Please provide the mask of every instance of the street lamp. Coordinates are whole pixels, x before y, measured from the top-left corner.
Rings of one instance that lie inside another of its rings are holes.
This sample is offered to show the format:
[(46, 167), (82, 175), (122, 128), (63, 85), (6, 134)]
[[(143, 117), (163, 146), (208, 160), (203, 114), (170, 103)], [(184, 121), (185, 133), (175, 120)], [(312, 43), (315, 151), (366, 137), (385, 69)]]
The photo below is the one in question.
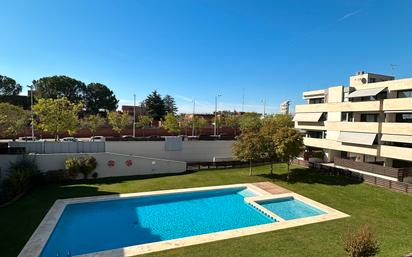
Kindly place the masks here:
[(266, 98), (264, 98), (263, 100), (262, 98), (263, 108), (263, 117), (265, 117), (266, 113)]
[(28, 88), (30, 88), (30, 92), (31, 104), (31, 132), (32, 140), (34, 140), (34, 122), (33, 105), (33, 85), (27, 85)]
[(195, 99), (193, 99), (193, 105), (192, 120), (192, 137), (194, 136), (195, 128), (194, 120), (195, 116)]
[(134, 99), (133, 110), (133, 137), (137, 136), (136, 135), (135, 133), (136, 131), (136, 94), (133, 94)]
[(214, 129), (214, 136), (218, 135), (217, 134), (217, 103), (218, 97), (219, 97), (223, 96), (219, 94), (220, 95), (216, 95), (215, 98), (215, 114)]

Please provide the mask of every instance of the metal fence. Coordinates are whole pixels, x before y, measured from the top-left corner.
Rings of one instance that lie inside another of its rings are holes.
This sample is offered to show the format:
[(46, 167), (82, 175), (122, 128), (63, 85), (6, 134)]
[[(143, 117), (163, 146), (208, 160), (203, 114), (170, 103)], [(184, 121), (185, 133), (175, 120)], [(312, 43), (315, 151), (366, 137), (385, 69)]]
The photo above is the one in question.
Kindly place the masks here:
[(14, 142), (9, 142), (9, 147), (23, 147), (26, 153), (53, 154), (51, 153), (90, 153), (105, 152), (105, 142), (81, 142), (83, 141), (75, 142), (61, 142), (47, 141), (25, 142), (20, 142), (16, 141)]

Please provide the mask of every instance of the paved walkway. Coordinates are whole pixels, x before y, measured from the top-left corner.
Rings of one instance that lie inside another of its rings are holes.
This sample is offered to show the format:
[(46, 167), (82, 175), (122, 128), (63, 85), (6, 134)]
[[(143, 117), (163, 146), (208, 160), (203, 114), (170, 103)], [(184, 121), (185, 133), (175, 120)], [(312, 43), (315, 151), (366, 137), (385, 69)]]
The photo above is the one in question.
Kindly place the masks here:
[(253, 183), (253, 185), (259, 187), (259, 188), (268, 192), (272, 194), (277, 194), (290, 193), (291, 191), (277, 185), (270, 182), (260, 182), (256, 183)]

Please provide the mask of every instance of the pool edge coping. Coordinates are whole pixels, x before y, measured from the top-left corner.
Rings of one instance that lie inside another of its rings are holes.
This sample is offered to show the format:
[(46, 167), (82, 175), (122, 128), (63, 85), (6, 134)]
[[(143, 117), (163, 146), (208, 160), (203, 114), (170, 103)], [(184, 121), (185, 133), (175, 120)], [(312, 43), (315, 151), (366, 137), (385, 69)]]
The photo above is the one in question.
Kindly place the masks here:
[[(211, 190), (242, 187), (246, 187), (260, 196), (252, 197), (244, 197), (245, 201), (265, 214), (279, 221), (272, 223), (259, 225), (192, 236), (138, 245), (131, 246), (78, 255), (76, 257), (126, 257), (166, 250), (193, 245), (262, 233), (304, 225), (348, 217), (349, 215), (308, 198), (293, 192), (277, 194), (272, 194), (250, 183), (244, 183), (240, 184), (235, 184), (177, 189), (150, 191), (134, 193), (116, 194), (97, 196), (75, 198), (61, 199), (56, 200), (25, 245), (17, 257), (28, 257), (39, 256), (46, 245), (66, 206), (69, 204), (115, 200), (130, 198), (177, 193), (207, 191)], [(289, 197), (291, 196), (325, 212), (325, 214), (286, 221), (257, 203), (259, 201)]]

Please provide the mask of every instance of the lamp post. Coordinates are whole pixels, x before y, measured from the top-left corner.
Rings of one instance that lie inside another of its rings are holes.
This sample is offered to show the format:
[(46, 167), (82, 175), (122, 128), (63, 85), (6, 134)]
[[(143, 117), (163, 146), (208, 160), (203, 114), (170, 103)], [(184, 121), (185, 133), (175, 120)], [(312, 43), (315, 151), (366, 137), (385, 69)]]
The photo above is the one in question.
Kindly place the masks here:
[(30, 88), (30, 92), (31, 106), (31, 132), (32, 140), (34, 140), (34, 122), (33, 105), (33, 85), (27, 85), (28, 88)]
[(262, 98), (263, 108), (263, 117), (265, 117), (266, 113), (266, 98), (264, 98), (263, 100)]
[(220, 95), (216, 95), (215, 98), (215, 113), (214, 128), (214, 136), (218, 135), (217, 134), (217, 103), (218, 97), (219, 97), (223, 96), (219, 94)]
[(136, 94), (133, 94), (134, 99), (133, 110), (133, 137), (137, 136), (136, 135), (135, 133), (136, 131)]
[(194, 120), (195, 116), (195, 99), (193, 99), (193, 105), (192, 120), (192, 137), (194, 136), (195, 128)]

